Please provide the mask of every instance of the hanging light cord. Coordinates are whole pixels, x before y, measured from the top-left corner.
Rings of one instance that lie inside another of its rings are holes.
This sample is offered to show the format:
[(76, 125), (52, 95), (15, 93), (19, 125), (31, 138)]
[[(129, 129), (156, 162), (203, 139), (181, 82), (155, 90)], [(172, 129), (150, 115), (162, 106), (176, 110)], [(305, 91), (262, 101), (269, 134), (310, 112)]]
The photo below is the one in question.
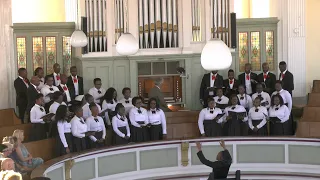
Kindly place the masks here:
[(128, 0), (125, 0), (125, 14), (126, 20), (125, 25), (126, 23), (126, 29), (125, 27), (126, 31), (125, 33), (128, 33)]

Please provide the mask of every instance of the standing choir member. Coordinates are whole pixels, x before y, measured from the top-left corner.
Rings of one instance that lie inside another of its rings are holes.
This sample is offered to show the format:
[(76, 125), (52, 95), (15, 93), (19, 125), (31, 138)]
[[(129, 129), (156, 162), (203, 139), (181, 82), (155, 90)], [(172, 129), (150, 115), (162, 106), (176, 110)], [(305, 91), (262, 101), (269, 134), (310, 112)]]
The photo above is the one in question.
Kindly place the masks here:
[(18, 106), (19, 118), (22, 122), (23, 124), (24, 122), (24, 118), (27, 107), (28, 102), (27, 91), (27, 90), (30, 85), (30, 83), (28, 79), (27, 78), (27, 70), (24, 68), (19, 68), (18, 73), (19, 73), (19, 77), (14, 81), (14, 86), (16, 93), (16, 106)]
[(91, 88), (88, 92), (89, 94), (93, 96), (94, 100), (94, 102), (100, 105), (101, 105), (101, 99), (104, 95), (106, 92), (106, 90), (102, 87), (102, 83), (100, 78), (95, 78), (94, 81), (94, 87)]
[[(216, 95), (218, 96), (213, 97), (214, 102), (215, 100), (215, 105), (216, 107), (221, 109), (222, 110), (223, 110), (228, 106), (229, 98), (223, 95), (223, 89), (220, 87), (219, 86), (216, 90)], [(213, 98), (208, 98), (211, 99)]]
[(228, 79), (224, 80), (223, 85), (225, 88), (225, 94), (228, 98), (229, 97), (233, 94), (238, 94), (238, 88), (239, 84), (238, 79), (237, 81), (234, 77), (234, 70), (230, 69), (228, 72)]
[(77, 70), (76, 66), (73, 66), (70, 69), (70, 73), (72, 74), (68, 77), (67, 84), (70, 94), (72, 100), (73, 100), (79, 95), (84, 95), (83, 84), (83, 78), (77, 75)]
[(46, 111), (49, 111), (49, 108), (52, 103), (53, 103), (52, 96), (54, 92), (59, 91), (59, 89), (55, 86), (53, 84), (53, 77), (49, 76), (47, 76), (45, 80), (46, 82), (46, 83), (42, 89), (41, 90), (42, 95), (43, 93), (45, 106)]
[(249, 111), (248, 116), (248, 120), (250, 131), (250, 135), (253, 135), (264, 136), (268, 134), (267, 131), (266, 119), (268, 115), (268, 112), (266, 108), (262, 106), (260, 106), (260, 98), (256, 98), (255, 100), (254, 98), (254, 107), (252, 107)]
[(112, 118), (112, 125), (114, 133), (115, 133), (113, 143), (115, 145), (119, 145), (126, 144), (129, 142), (130, 134), (130, 130), (128, 120), (126, 117), (125, 113), (125, 109), (123, 105), (120, 103), (118, 103), (115, 108), (116, 115)]
[(126, 113), (126, 117), (128, 115), (132, 107), (133, 107), (132, 102), (131, 93), (131, 89), (127, 87), (125, 87), (124, 89), (123, 87), (122, 93), (124, 97), (120, 100), (119, 99), (119, 103), (122, 103), (125, 108)]
[(97, 105), (93, 101), (89, 106), (92, 115), (86, 119), (87, 129), (87, 130), (91, 132), (95, 132), (95, 134), (90, 136), (89, 137), (91, 141), (90, 142), (90, 147), (92, 148), (96, 148), (103, 147), (105, 142), (106, 132), (106, 130), (105, 125), (103, 119), (99, 116), (99, 109)]
[(67, 106), (62, 105), (58, 107), (57, 112), (56, 110), (55, 120), (57, 127), (57, 131), (58, 131), (56, 139), (57, 143), (56, 144), (56, 154), (57, 156), (61, 156), (71, 152), (73, 152), (73, 137), (71, 131), (71, 125), (68, 119), (68, 111)]
[(281, 73), (280, 72), (279, 79), (282, 83), (282, 85), (283, 89), (288, 91), (291, 95), (292, 97), (292, 92), (294, 89), (294, 78), (292, 73), (287, 70), (287, 66), (285, 62), (283, 61), (282, 60), (279, 64), (279, 68)]
[(56, 62), (53, 66), (54, 73), (47, 75), (45, 79), (47, 79), (48, 75), (49, 76), (53, 77), (54, 82), (53, 83), (54, 86), (58, 86), (61, 82), (60, 75), (60, 71), (61, 69), (59, 64), (57, 63)]
[(270, 131), (271, 135), (276, 136), (289, 135), (292, 133), (288, 130), (290, 130), (290, 127), (288, 125), (288, 121), (290, 117), (290, 112), (287, 106), (285, 105), (284, 104), (282, 96), (278, 95), (273, 95), (275, 96), (272, 96), (271, 106), (269, 110), (269, 115), (271, 123), (270, 126)]
[(73, 137), (74, 147), (74, 152), (79, 152), (87, 149), (86, 142), (86, 136), (91, 135), (91, 133), (88, 133), (87, 128), (87, 126), (83, 118), (82, 119), (83, 114), (83, 110), (82, 110), (81, 106), (75, 106), (74, 109), (75, 116), (71, 119), (71, 130)]
[(239, 94), (237, 96), (239, 100), (241, 106), (242, 106), (246, 109), (247, 113), (252, 106), (253, 106), (252, 99), (253, 98), (249, 97), (251, 96), (245, 93), (245, 89), (243, 85), (239, 85), (238, 90), (239, 90)]
[(161, 91), (161, 85), (163, 84), (163, 80), (162, 78), (158, 78), (154, 80), (154, 85), (155, 83), (154, 87), (151, 88), (148, 94), (148, 97), (151, 98), (156, 98), (156, 100), (157, 100), (159, 104), (161, 109), (166, 112), (170, 112), (171, 111), (168, 107), (164, 97), (164, 95)]
[(72, 104), (70, 92), (68, 88), (66, 82), (67, 84), (67, 76), (65, 74), (61, 74), (61, 83), (57, 86), (61, 93), (63, 93), (63, 101), (70, 107)]
[(110, 87), (112, 88), (108, 88), (106, 92), (103, 97), (102, 106), (102, 111), (108, 110), (107, 111), (105, 114), (105, 118), (107, 123), (107, 125), (111, 125), (111, 122), (112, 118), (115, 114), (115, 108), (117, 104), (117, 92), (114, 88)]
[(223, 87), (223, 77), (217, 73), (219, 72), (217, 71), (212, 71), (212, 72), (205, 74), (202, 79), (200, 87), (200, 102), (203, 106), (205, 109), (207, 106), (207, 100), (209, 97), (213, 97), (215, 96), (214, 92), (216, 87)]
[(164, 112), (160, 109), (159, 104), (158, 104), (156, 99), (155, 98), (151, 98), (148, 103), (148, 120), (150, 127), (149, 126), (150, 140), (153, 141), (166, 139), (167, 130), (166, 127), (166, 118)]
[(269, 95), (273, 93), (275, 89), (276, 76), (273, 73), (269, 72), (269, 67), (268, 63), (263, 63), (262, 66), (263, 72), (258, 75), (258, 82), (266, 84), (265, 85), (265, 90), (263, 90), (269, 94)]
[(145, 127), (149, 124), (148, 119), (148, 115), (147, 110), (141, 107), (142, 103), (142, 99), (139, 97), (134, 97), (132, 100), (132, 104), (135, 106), (130, 110), (129, 115), (129, 119), (131, 123), (131, 141), (134, 142), (144, 142), (149, 140), (149, 136), (148, 134), (147, 127)]
[(251, 72), (251, 65), (252, 64), (248, 63), (246, 64), (245, 65), (245, 72), (241, 74), (238, 76), (239, 84), (240, 84), (244, 85), (246, 93), (246, 94), (251, 95), (256, 92), (256, 86), (258, 79), (258, 77), (256, 73)]
[(31, 79), (30, 85), (29, 86), (27, 90), (27, 96), (28, 102), (24, 118), (24, 123), (27, 123), (30, 119), (30, 112), (31, 108), (35, 105), (35, 101), (37, 97), (40, 92), (37, 88), (37, 85), (38, 87), (40, 81), (38, 77), (34, 76)]
[(47, 138), (45, 125), (45, 121), (50, 120), (51, 117), (44, 117), (46, 114), (46, 112), (43, 106), (43, 96), (42, 94), (38, 94), (36, 97), (35, 105), (32, 108), (30, 112), (30, 120), (32, 124), (31, 139), (31, 140), (35, 141), (45, 139)]
[[(90, 106), (90, 104), (94, 103), (94, 99), (92, 95), (88, 94), (85, 94), (82, 102), (83, 106), (82, 105), (83, 113), (83, 117), (85, 120), (92, 115), (92, 112), (89, 106)], [(101, 109), (100, 105), (96, 104), (97, 109), (98, 107), (98, 111), (99, 115), (101, 113)]]
[(292, 107), (292, 98), (289, 92), (283, 89), (282, 88), (282, 83), (279, 81), (277, 81), (275, 85), (276, 91), (272, 93), (271, 97), (277, 94), (281, 96), (283, 99), (284, 103), (288, 108), (290, 113), (291, 113)]
[(238, 97), (236, 95), (231, 95), (229, 103), (231, 105), (227, 107), (224, 112), (225, 112), (225, 120), (228, 127), (228, 136), (244, 136), (248, 135), (248, 128), (247, 121), (248, 119), (246, 109), (242, 106), (239, 103)]
[(263, 92), (263, 85), (260, 83), (259, 82), (256, 86), (257, 93), (256, 91), (256, 93), (252, 95), (252, 99), (260, 98), (261, 104), (261, 106), (263, 106), (267, 108), (267, 109), (269, 108), (271, 103), (271, 99), (269, 94), (265, 92)]
[(56, 112), (58, 108), (61, 105), (65, 105), (66, 107), (66, 105), (63, 101), (63, 94), (59, 91), (53, 93), (53, 98), (54, 102), (51, 105), (49, 109), (49, 113), (57, 114), (56, 113)]
[(211, 137), (222, 136), (222, 126), (223, 118), (221, 118), (222, 113), (221, 109), (217, 108), (215, 108), (215, 101), (211, 98), (209, 98), (208, 101), (208, 107), (201, 110), (198, 120), (198, 124), (201, 135), (207, 137)]
[(38, 87), (39, 90), (41, 90), (45, 84), (44, 85), (45, 80), (44, 75), (44, 71), (42, 67), (37, 67), (39, 68), (36, 68), (34, 72), (34, 76), (36, 76), (40, 79), (40, 83)]

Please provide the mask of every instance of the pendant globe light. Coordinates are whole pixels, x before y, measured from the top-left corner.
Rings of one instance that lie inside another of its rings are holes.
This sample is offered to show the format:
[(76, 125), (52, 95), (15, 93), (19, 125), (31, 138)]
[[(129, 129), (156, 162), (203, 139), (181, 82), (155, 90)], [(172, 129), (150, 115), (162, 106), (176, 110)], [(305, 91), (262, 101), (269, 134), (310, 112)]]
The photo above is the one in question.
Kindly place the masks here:
[(128, 32), (128, 12), (127, 8), (128, 4), (128, 1), (126, 0), (124, 4), (125, 4), (126, 27), (125, 30), (126, 32), (122, 34), (121, 35), (117, 42), (116, 46), (116, 50), (118, 54), (127, 56), (129, 55), (133, 55), (137, 53), (139, 49), (139, 44), (138, 42), (132, 34)]
[(232, 56), (230, 50), (226, 44), (218, 38), (214, 38), (214, 39), (209, 40), (205, 46), (204, 47), (201, 54), (201, 64), (204, 69), (208, 71), (220, 70), (227, 69), (231, 66), (232, 62)]
[(76, 47), (76, 48), (80, 47), (84, 47), (88, 44), (88, 40), (86, 35), (85, 34), (79, 27), (80, 27), (80, 23), (78, 19), (79, 19), (78, 14), (78, 0), (77, 2), (77, 20), (76, 29), (72, 34), (70, 39), (71, 45), (72, 47)]

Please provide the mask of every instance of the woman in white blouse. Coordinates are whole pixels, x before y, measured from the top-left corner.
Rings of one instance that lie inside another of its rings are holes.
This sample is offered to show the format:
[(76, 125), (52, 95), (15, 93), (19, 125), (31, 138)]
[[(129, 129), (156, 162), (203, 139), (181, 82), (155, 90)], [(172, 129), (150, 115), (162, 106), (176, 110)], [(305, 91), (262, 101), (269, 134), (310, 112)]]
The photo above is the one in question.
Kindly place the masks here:
[(149, 124), (147, 110), (141, 107), (142, 103), (142, 101), (141, 97), (134, 97), (132, 100), (132, 104), (135, 106), (130, 110), (129, 114), (129, 118), (131, 123), (131, 141), (134, 142), (142, 142), (147, 141), (150, 139), (148, 134), (148, 130), (146, 126)]
[(95, 134), (90, 136), (89, 135), (90, 141), (90, 148), (99, 148), (104, 146), (106, 134), (106, 128), (103, 120), (99, 115), (98, 117), (99, 111), (99, 109), (97, 104), (92, 101), (92, 102), (89, 106), (90, 111), (91, 109), (91, 116), (86, 119), (87, 129), (90, 132), (95, 132)]
[(245, 93), (245, 89), (244, 85), (239, 85), (238, 89), (239, 93), (237, 96), (239, 100), (240, 105), (244, 107), (245, 108), (247, 112), (253, 107), (252, 99), (249, 95)]
[(125, 108), (126, 112), (126, 116), (128, 115), (132, 107), (133, 107), (132, 102), (131, 93), (131, 89), (127, 87), (124, 87), (122, 91), (123, 97), (120, 101), (119, 99), (119, 103), (122, 103)]
[(221, 118), (222, 113), (221, 109), (217, 108), (215, 108), (215, 103), (214, 99), (210, 98), (208, 100), (208, 107), (201, 110), (198, 120), (198, 124), (201, 135), (204, 136), (209, 137), (222, 136), (222, 126), (223, 118)]
[(223, 88), (219, 87), (216, 90), (216, 94), (218, 95), (213, 98), (215, 102), (216, 107), (221, 109), (222, 110), (223, 110), (228, 106), (229, 98), (223, 95)]
[(167, 130), (166, 127), (166, 118), (164, 112), (159, 108), (159, 104), (157, 102), (155, 98), (150, 98), (149, 102), (148, 103), (148, 121), (150, 126), (149, 128), (150, 140), (153, 141), (166, 139)]
[(290, 111), (286, 105), (284, 105), (284, 103), (283, 99), (281, 95), (275, 94), (277, 95), (273, 95), (271, 99), (271, 105), (269, 109), (269, 115), (271, 123), (270, 124), (270, 134), (276, 136), (286, 135), (290, 135), (290, 129), (288, 121), (290, 116)]
[(115, 133), (113, 143), (115, 145), (119, 145), (126, 144), (129, 142), (130, 134), (130, 130), (128, 120), (125, 115), (125, 110), (124, 106), (120, 103), (118, 104), (117, 104), (115, 108), (115, 112), (117, 113), (112, 119), (112, 125), (114, 133)]
[(71, 125), (68, 119), (68, 110), (67, 106), (63, 105), (60, 105), (56, 111), (55, 120), (57, 127), (58, 132), (57, 135), (56, 142), (57, 140), (56, 147), (56, 155), (59, 156), (65, 155), (65, 154), (73, 152), (73, 139), (71, 131)]
[(249, 111), (248, 116), (248, 120), (250, 131), (250, 133), (248, 134), (253, 135), (264, 136), (268, 134), (267, 131), (266, 119), (268, 115), (268, 113), (267, 109), (263, 106), (261, 106), (261, 101), (259, 97), (258, 97), (254, 99), (254, 107), (252, 107)]
[(110, 122), (112, 118), (115, 114), (115, 108), (117, 104), (117, 91), (112, 87), (108, 89), (107, 90), (102, 99), (102, 111), (108, 110), (107, 111), (105, 114), (105, 118), (107, 125), (111, 125), (111, 122)]

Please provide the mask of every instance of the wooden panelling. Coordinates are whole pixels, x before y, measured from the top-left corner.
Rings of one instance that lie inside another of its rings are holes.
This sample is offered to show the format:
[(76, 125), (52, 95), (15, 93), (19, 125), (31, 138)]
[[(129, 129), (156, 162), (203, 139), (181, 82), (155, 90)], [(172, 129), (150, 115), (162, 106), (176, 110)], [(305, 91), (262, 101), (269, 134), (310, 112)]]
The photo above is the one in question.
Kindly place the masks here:
[(320, 93), (309, 93), (308, 97), (308, 101), (307, 106), (314, 107), (320, 107)]
[(34, 157), (40, 157), (45, 161), (47, 161), (51, 159), (55, 158), (55, 144), (56, 140), (54, 139), (44, 139), (46, 140), (36, 141), (24, 143), (25, 146), (28, 150), (30, 154)]
[(7, 136), (11, 136), (16, 129), (24, 130), (25, 141), (29, 141), (28, 140), (30, 136), (30, 133), (32, 129), (32, 125), (30, 124), (19, 124), (21, 125), (17, 125), (2, 127), (0, 127), (0, 139), (1, 141), (3, 137)]
[(0, 112), (0, 127), (16, 125), (21, 124), (21, 121), (17, 116), (14, 111), (14, 109), (1, 109)]

